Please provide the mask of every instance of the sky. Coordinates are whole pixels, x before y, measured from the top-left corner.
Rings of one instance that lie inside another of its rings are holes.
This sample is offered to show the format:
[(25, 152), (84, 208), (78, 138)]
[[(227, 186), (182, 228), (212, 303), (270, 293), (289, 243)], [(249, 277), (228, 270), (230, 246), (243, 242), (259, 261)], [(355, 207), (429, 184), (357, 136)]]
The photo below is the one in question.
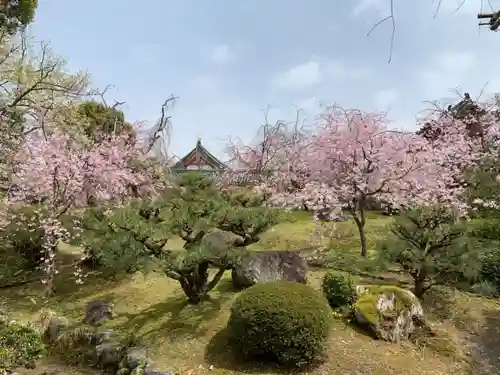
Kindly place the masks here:
[[(268, 109), (269, 121), (294, 120), (296, 107), (301, 109), (301, 116), (311, 120), (319, 111), (318, 104), (336, 103), (347, 108), (357, 108), (368, 111), (387, 111), (394, 127), (408, 129), (416, 128), (415, 117), (431, 106), (428, 101), (457, 99), (454, 88), (483, 99), (500, 90), (500, 34), (478, 26), (476, 16), (480, 9), (491, 10), (486, 0), (468, 0), (456, 11), (462, 0), (442, 0), (436, 16), (437, 0), (394, 0), (395, 32), (392, 62), (388, 63), (392, 30), (390, 18), (367, 36), (373, 25), (390, 14), (391, 0), (149, 0), (142, 5), (136, 0), (88, 0), (84, 1), (40, 0), (35, 21), (29, 31), (39, 40), (50, 41), (54, 53), (67, 58), (70, 71), (88, 70), (96, 87), (115, 86), (107, 94), (108, 101), (126, 101), (123, 109), (129, 121), (148, 121), (152, 125), (159, 116), (162, 103), (172, 94), (179, 97), (171, 111), (173, 130), (169, 151), (181, 157), (193, 148), (198, 137), (211, 152), (224, 159), (224, 150), (229, 138), (250, 142), (264, 121), (264, 111)], [(500, 0), (489, 0), (495, 10), (500, 10)]]

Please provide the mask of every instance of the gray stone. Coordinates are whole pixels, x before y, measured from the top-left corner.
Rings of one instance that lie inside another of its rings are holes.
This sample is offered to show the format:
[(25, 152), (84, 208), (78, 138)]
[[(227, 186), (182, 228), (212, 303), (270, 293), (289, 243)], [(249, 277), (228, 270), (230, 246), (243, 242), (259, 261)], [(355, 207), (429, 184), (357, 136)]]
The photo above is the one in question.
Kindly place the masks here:
[(88, 333), (86, 335), (87, 340), (89, 344), (95, 346), (100, 345), (106, 341), (109, 341), (113, 332), (110, 328), (109, 330), (100, 331), (96, 332)]
[(223, 249), (234, 247), (242, 246), (244, 241), (242, 237), (235, 234), (231, 232), (225, 231), (214, 231), (204, 236), (202, 243), (216, 248)]
[(102, 324), (108, 321), (113, 319), (114, 315), (114, 305), (103, 301), (90, 301), (86, 306), (85, 310), (84, 323), (90, 325), (97, 326)]
[(104, 344), (97, 345), (95, 349), (96, 359), (97, 364), (102, 368), (116, 368), (120, 363), (123, 357), (123, 348), (121, 344), (117, 343), (102, 343)]
[(410, 336), (416, 329), (421, 324), (425, 321), (424, 312), (421, 304), (417, 297), (410, 291), (396, 286), (391, 286), (369, 285), (367, 286), (357, 286), (356, 291), (358, 296), (354, 306), (354, 313), (356, 321), (360, 324), (368, 327), (378, 338), (383, 340), (397, 343), (408, 340)]
[(144, 374), (145, 375), (174, 375), (173, 373), (169, 371), (165, 371), (149, 369), (145, 369)]
[(47, 327), (44, 333), (45, 338), (51, 343), (55, 342), (64, 331), (68, 328), (70, 324), (68, 319), (64, 317), (52, 316), (49, 320)]
[(127, 349), (124, 359), (124, 364), (129, 370), (133, 370), (139, 366), (143, 365), (147, 366), (149, 364), (148, 355), (147, 349), (142, 347), (131, 347)]
[(302, 283), (306, 283), (308, 267), (306, 259), (297, 251), (257, 251), (250, 252), (232, 269), (232, 280), (235, 287), (239, 288), (248, 287), (258, 283), (280, 280), (291, 281)]

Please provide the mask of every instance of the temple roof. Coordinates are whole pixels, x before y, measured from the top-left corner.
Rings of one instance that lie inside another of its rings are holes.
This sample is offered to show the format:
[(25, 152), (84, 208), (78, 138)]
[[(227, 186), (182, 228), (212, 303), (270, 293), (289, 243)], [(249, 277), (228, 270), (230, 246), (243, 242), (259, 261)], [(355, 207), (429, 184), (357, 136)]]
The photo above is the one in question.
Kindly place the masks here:
[(214, 169), (225, 169), (228, 167), (218, 159), (212, 154), (203, 146), (201, 142), (201, 138), (198, 138), (196, 145), (192, 150), (176, 163), (173, 167), (173, 169), (184, 169), (195, 161), (199, 164), (198, 158), (204, 159), (204, 164), (210, 165)]

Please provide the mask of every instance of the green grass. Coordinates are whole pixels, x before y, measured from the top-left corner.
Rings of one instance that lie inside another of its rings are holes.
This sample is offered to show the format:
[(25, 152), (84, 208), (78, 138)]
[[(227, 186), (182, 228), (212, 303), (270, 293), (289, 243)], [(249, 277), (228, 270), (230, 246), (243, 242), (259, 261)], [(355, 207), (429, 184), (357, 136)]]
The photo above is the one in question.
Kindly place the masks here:
[[(119, 317), (112, 324), (121, 335), (133, 333), (150, 348), (152, 359), (157, 367), (184, 374), (205, 374), (210, 366), (215, 366), (210, 373), (216, 375), (267, 374), (283, 374), (278, 368), (238, 361), (228, 347), (224, 332), (231, 304), (237, 294), (232, 288), (229, 271), (211, 294), (211, 299), (198, 306), (188, 305), (177, 282), (155, 273), (145, 275), (138, 273), (121, 281), (104, 280), (92, 275), (81, 288), (62, 278), (57, 282), (58, 294), (45, 304), (39, 297), (41, 286), (36, 284), (0, 291), (0, 309), (8, 311), (15, 318), (28, 321), (42, 309), (49, 308), (77, 321), (82, 320), (84, 303), (94, 299), (107, 299), (114, 302)], [(482, 344), (490, 357), (499, 357), (500, 329), (499, 315), (500, 306), (497, 302), (444, 288), (437, 288), (426, 297), (425, 306), (435, 330), (442, 333), (432, 340), (425, 340), (419, 345), (410, 344), (398, 345), (377, 341), (339, 320), (334, 326), (328, 347), (329, 359), (325, 364), (306, 373), (316, 375), (354, 374), (391, 375), (439, 375), (450, 374), (463, 375), (477, 373), (475, 366), (467, 361), (465, 344)], [(299, 217), (275, 227), (263, 235), (260, 242), (251, 246), (256, 250), (298, 248), (307, 243), (318, 224), (305, 217)], [(356, 259), (360, 251), (359, 238), (352, 222), (334, 224), (343, 234), (336, 240), (336, 251)], [(367, 224), (369, 249), (373, 254), (376, 241), (384, 237), (391, 219), (387, 217), (371, 216)], [(318, 289), (326, 270), (317, 269), (310, 272), (309, 284)], [(64, 368), (64, 373), (72, 373), (75, 369)], [(55, 365), (48, 363), (47, 368), (51, 369)], [(63, 251), (73, 251), (68, 246)]]

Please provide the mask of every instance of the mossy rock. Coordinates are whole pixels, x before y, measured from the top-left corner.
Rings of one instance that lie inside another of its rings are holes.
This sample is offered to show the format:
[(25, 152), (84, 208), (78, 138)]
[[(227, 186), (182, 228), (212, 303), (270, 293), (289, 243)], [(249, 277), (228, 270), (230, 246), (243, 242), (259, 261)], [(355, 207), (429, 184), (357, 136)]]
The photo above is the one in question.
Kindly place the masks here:
[(371, 285), (367, 286), (356, 286), (358, 297), (353, 307), (355, 316), (357, 322), (370, 328), (377, 338), (393, 342), (398, 342), (408, 340), (410, 336), (424, 319), (424, 315), (422, 307), (417, 297), (410, 291), (396, 286), (386, 285)]

